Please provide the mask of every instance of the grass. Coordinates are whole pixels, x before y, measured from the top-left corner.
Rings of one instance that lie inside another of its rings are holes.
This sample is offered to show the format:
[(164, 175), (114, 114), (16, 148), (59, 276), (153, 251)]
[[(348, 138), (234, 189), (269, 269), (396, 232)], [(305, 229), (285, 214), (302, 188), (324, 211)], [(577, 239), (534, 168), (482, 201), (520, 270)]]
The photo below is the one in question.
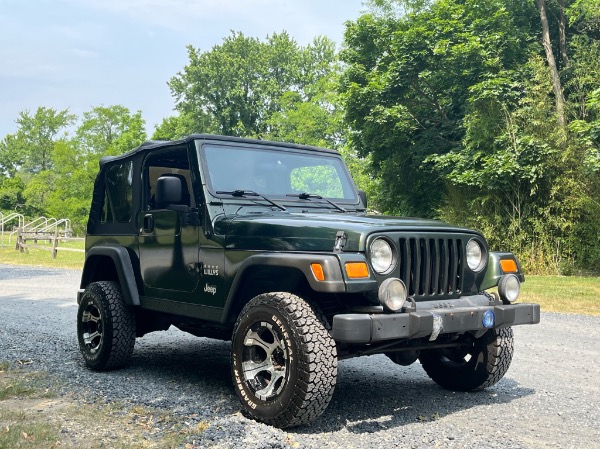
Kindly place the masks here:
[[(53, 260), (51, 251), (38, 248), (28, 248), (26, 252), (22, 253), (15, 249), (16, 239), (14, 235), (11, 240), (5, 234), (4, 241), (0, 245), (0, 263), (16, 265), (24, 265), (76, 269), (82, 269), (84, 261), (84, 252), (61, 251), (62, 248), (84, 249), (84, 241), (77, 241), (59, 243), (57, 258)], [(38, 244), (51, 248), (52, 245), (46, 241), (39, 241)]]
[(571, 277), (557, 276), (526, 276), (526, 281), (522, 286), (522, 292), (519, 302), (535, 302), (541, 304), (542, 311), (547, 311), (600, 316), (600, 277), (583, 277), (575, 276)]
[(45, 376), (39, 373), (16, 370), (10, 370), (10, 364), (3, 361), (0, 365), (0, 448), (47, 448), (54, 447), (59, 430), (35, 415), (30, 419), (27, 412), (20, 407), (15, 405), (17, 399), (29, 402), (35, 402), (52, 398), (57, 396), (47, 388), (42, 387), (45, 382)]
[(191, 446), (185, 442), (201, 442), (204, 432), (210, 425), (206, 421), (191, 425), (189, 417), (179, 417), (166, 410), (138, 406), (132, 407), (122, 403), (83, 403), (71, 398), (62, 398), (55, 394), (51, 381), (46, 374), (29, 371), (23, 367), (0, 361), (0, 449), (25, 448), (37, 449), (64, 448), (74, 448), (97, 449), (109, 447), (116, 449), (150, 449), (175, 448)]

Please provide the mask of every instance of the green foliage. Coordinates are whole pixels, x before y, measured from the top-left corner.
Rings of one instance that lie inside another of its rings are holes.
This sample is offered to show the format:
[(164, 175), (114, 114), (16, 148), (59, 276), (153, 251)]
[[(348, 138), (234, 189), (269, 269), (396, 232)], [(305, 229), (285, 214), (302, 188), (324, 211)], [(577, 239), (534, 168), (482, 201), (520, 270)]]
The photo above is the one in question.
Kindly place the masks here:
[(83, 113), (82, 122), (75, 133), (79, 151), (100, 155), (116, 155), (129, 151), (146, 139), (145, 124), (140, 111), (132, 115), (129, 110), (123, 106), (117, 105), (108, 107), (95, 107), (90, 111)]
[[(435, 216), (484, 231), (493, 248), (516, 251), (529, 271), (567, 273), (575, 268), (600, 271), (598, 263), (600, 225), (598, 177), (599, 159), (600, 54), (596, 20), (600, 17), (597, 1), (566, 1), (569, 24), (564, 48), (568, 57), (560, 60), (569, 121), (568, 133), (558, 125), (550, 75), (542, 56), (540, 17), (534, 3), (510, 0), (413, 2), (396, 0), (371, 0), (371, 11), (348, 25), (342, 59), (348, 64), (341, 83), (352, 148), (359, 154), (372, 156), (370, 172), (379, 176), (377, 191), (383, 211)], [(552, 29), (556, 55), (560, 54), (558, 29)], [(560, 5), (549, 2), (550, 14), (558, 18)]]
[(24, 204), (23, 193), (25, 186), (22, 180), (19, 176), (15, 176), (11, 177), (0, 177), (0, 210), (8, 210), (15, 209)]
[(93, 186), (93, 182), (98, 168), (98, 159), (99, 155), (86, 152), (77, 147), (77, 141), (69, 141), (56, 146), (53, 156), (53, 161), (56, 167), (53, 173), (52, 181), (54, 188), (50, 190), (45, 210), (48, 215), (55, 217), (66, 217), (70, 219), (75, 230), (80, 232), (84, 229), (87, 219)]
[(39, 107), (34, 115), (30, 115), (28, 111), (21, 112), (19, 117), (16, 121), (18, 126), (15, 142), (24, 153), (23, 160), (20, 171), (33, 174), (53, 168), (51, 161), (54, 143), (66, 137), (66, 128), (73, 124), (76, 118), (73, 114), (69, 114), (67, 110), (57, 111), (51, 108)]
[(576, 0), (567, 8), (567, 13), (570, 19), (571, 25), (580, 31), (590, 34), (597, 39), (600, 37), (600, 0)]
[(443, 196), (444, 184), (423, 163), (430, 154), (445, 154), (461, 146), (465, 133), (462, 124), (471, 88), (492, 75), (505, 73), (506, 68), (527, 56), (519, 38), (523, 34), (500, 1), (470, 2), (444, 1), (435, 2), (429, 7), (411, 15), (395, 18), (365, 15), (349, 25), (346, 32), (347, 48), (341, 53), (348, 67), (341, 84), (345, 102), (347, 123), (356, 131), (351, 137), (352, 146), (362, 155), (373, 154), (373, 171), (379, 172), (386, 181), (383, 207), (389, 211), (428, 216), (434, 215)]
[(366, 174), (364, 159), (346, 147), (346, 128), (343, 122), (343, 110), (336, 90), (341, 69), (333, 42), (324, 37), (316, 37), (310, 45), (301, 48), (286, 32), (269, 36), (264, 42), (235, 32), (208, 51), (203, 52), (190, 46), (188, 50), (189, 64), (169, 82), (179, 115), (167, 118), (155, 129), (154, 139), (174, 140), (195, 133), (213, 133), (297, 143), (338, 149), (342, 152), (358, 185), (368, 191), (376, 203), (377, 197), (371, 175)]
[(407, 14), (422, 11), (433, 3), (431, 0), (368, 0), (366, 3), (372, 13), (376, 15), (390, 17), (400, 17)]
[(98, 167), (99, 158), (106, 155), (120, 154), (131, 150), (147, 139), (141, 112), (132, 114), (123, 106), (97, 107), (83, 114), (83, 119), (72, 137), (67, 131), (77, 118), (66, 110), (58, 112), (52, 109), (41, 107), (32, 115), (28, 112), (22, 112), (17, 121), (18, 129), (15, 134), (7, 135), (0, 145), (0, 209), (17, 211), (27, 216), (33, 217), (42, 215), (70, 219), (75, 232), (80, 233), (85, 229), (94, 182)]
[(306, 192), (332, 198), (344, 198), (343, 189), (338, 176), (335, 172), (335, 167), (324, 165), (322, 166), (301, 167), (293, 170), (290, 175), (291, 179), (291, 187), (297, 192)]
[(7, 134), (0, 143), (0, 176), (6, 176), (10, 177), (15, 176), (20, 167), (22, 166), (25, 161), (27, 148), (24, 143), (14, 134)]
[[(307, 47), (301, 47), (285, 32), (269, 36), (263, 41), (234, 32), (209, 51), (204, 51), (188, 46), (189, 64), (168, 82), (176, 102), (176, 108), (180, 113), (179, 117), (166, 119), (157, 130), (156, 136), (177, 137), (189, 130), (200, 132), (249, 137), (267, 138), (290, 137), (290, 128), (302, 129), (302, 135), (307, 134), (304, 124), (300, 118), (306, 108), (312, 117), (320, 112), (319, 107), (325, 110), (332, 104), (327, 101), (324, 87), (331, 86), (330, 76), (335, 74), (337, 67), (334, 44), (326, 38), (318, 37)], [(315, 139), (308, 131), (308, 139)], [(320, 119), (328, 119), (321, 114)]]
[(27, 111), (21, 112), (17, 121), (18, 128), (15, 134), (8, 135), (4, 138), (0, 147), (0, 196), (3, 208), (16, 210), (27, 215), (35, 215), (43, 213), (47, 204), (49, 194), (53, 187), (52, 178), (52, 172), (55, 167), (52, 159), (55, 146), (67, 140), (67, 128), (75, 122), (75, 116), (64, 110), (58, 112), (52, 108), (39, 107), (33, 115)]
[(194, 133), (206, 133), (209, 128), (207, 116), (198, 115), (204, 118), (205, 123), (199, 125), (199, 120), (196, 115), (189, 113), (182, 113), (177, 116), (171, 116), (163, 119), (161, 123), (155, 127), (155, 131), (152, 137), (155, 140), (175, 140), (180, 139)]

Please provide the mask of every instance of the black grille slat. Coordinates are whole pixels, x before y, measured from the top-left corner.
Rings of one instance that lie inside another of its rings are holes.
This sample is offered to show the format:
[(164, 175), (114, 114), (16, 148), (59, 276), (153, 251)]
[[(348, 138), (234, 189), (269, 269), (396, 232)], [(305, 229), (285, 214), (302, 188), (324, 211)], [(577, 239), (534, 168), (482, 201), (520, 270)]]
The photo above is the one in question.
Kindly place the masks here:
[(424, 280), (423, 284), (424, 288), (422, 293), (425, 295), (431, 295), (431, 275), (432, 269), (431, 265), (432, 263), (432, 259), (430, 249), (429, 239), (422, 239), (424, 245), (423, 252), (425, 256), (423, 258)]
[(455, 242), (452, 240), (448, 241), (449, 254), (449, 258), (450, 262), (449, 267), (448, 288), (447, 292), (450, 293), (455, 291), (456, 287), (456, 280), (457, 258), (455, 246)]
[(464, 277), (462, 271), (462, 263), (460, 263), (464, 260), (463, 255), (463, 248), (462, 243), (459, 239), (457, 242), (458, 254), (458, 271), (457, 276), (458, 278), (457, 283), (457, 287), (456, 289), (457, 293), (461, 293), (463, 290), (463, 285)]
[(464, 286), (463, 272), (464, 258), (463, 241), (459, 238), (452, 238), (404, 237), (399, 239), (399, 276), (405, 283), (410, 296), (421, 297), (438, 297), (461, 294)]
[(437, 250), (438, 247), (436, 239), (430, 239), (430, 244), (432, 263), (432, 276), (431, 289), (430, 294), (435, 295), (438, 290), (439, 277), (440, 271), (440, 260), (439, 253)]
[(411, 239), (411, 246), (413, 246), (413, 261), (414, 259), (413, 270), (414, 294), (419, 296), (420, 292), (421, 269), (420, 242), (416, 239)]
[(410, 259), (411, 261), (410, 243), (405, 239), (400, 239), (400, 254), (401, 258), (400, 263), (400, 275), (408, 290), (410, 293), (411, 281), (410, 283), (411, 264)]
[(449, 260), (448, 253), (449, 255), (447, 243), (445, 239), (440, 239), (441, 251), (440, 255), (442, 263), (442, 267), (439, 288), (438, 290), (439, 294), (447, 294), (448, 276)]

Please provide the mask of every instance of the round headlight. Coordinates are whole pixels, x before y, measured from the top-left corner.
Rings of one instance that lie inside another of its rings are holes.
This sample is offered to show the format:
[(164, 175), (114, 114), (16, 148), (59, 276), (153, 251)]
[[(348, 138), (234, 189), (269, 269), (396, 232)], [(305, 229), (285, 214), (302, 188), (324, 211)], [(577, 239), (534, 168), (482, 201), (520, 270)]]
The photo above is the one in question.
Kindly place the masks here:
[(477, 272), (484, 268), (485, 262), (483, 259), (483, 250), (481, 245), (476, 240), (472, 239), (466, 244), (466, 253), (467, 263), (470, 269)]
[(520, 282), (517, 276), (513, 274), (509, 274), (504, 276), (499, 280), (498, 285), (498, 292), (503, 302), (506, 304), (515, 302), (518, 298), (520, 293)]
[(384, 274), (391, 270), (394, 261), (393, 250), (388, 242), (384, 239), (378, 238), (371, 243), (370, 250), (370, 261), (373, 268), (378, 274)]
[(379, 286), (378, 296), (380, 303), (386, 311), (397, 312), (404, 306), (408, 296), (406, 287), (402, 280), (395, 278), (388, 278)]

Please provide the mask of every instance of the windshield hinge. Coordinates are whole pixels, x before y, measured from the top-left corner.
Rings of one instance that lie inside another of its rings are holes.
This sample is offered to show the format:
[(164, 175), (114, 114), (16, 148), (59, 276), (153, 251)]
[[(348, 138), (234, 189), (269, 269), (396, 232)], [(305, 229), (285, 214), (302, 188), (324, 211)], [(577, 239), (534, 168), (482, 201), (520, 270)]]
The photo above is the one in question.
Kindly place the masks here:
[(335, 252), (341, 252), (345, 246), (347, 241), (347, 236), (345, 232), (343, 231), (338, 231), (336, 234), (336, 238), (333, 250)]

